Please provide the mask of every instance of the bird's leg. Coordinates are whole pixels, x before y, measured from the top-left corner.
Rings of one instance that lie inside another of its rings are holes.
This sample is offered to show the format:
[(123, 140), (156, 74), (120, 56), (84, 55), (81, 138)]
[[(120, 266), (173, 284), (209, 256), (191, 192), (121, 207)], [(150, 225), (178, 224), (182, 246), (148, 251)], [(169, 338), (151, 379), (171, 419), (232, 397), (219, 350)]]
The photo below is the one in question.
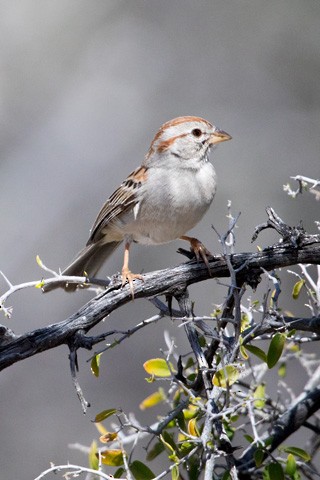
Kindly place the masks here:
[(126, 241), (125, 243), (124, 260), (122, 271), (122, 285), (123, 287), (127, 281), (129, 284), (130, 289), (132, 297), (133, 299), (134, 297), (134, 290), (133, 281), (134, 279), (138, 279), (143, 280), (143, 276), (139, 274), (134, 274), (130, 271), (129, 266), (129, 251), (131, 242), (130, 241)]
[(201, 258), (205, 264), (210, 272), (210, 267), (209, 263), (208, 258), (213, 256), (203, 244), (197, 238), (186, 236), (181, 236), (180, 239), (187, 241), (190, 243), (191, 251), (193, 251), (196, 257), (198, 263), (199, 262)]

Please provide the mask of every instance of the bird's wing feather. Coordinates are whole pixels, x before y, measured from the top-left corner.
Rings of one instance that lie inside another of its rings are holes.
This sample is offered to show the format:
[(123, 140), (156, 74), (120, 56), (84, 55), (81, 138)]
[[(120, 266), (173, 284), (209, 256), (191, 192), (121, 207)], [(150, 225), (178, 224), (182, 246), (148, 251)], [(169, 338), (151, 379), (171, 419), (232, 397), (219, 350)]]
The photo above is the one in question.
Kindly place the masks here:
[(103, 231), (111, 222), (116, 220), (120, 215), (130, 210), (132, 210), (139, 200), (137, 193), (138, 190), (146, 180), (147, 174), (147, 167), (141, 166), (131, 173), (118, 189), (116, 189), (103, 206), (98, 215), (91, 230), (91, 233), (87, 245), (100, 240), (103, 235)]

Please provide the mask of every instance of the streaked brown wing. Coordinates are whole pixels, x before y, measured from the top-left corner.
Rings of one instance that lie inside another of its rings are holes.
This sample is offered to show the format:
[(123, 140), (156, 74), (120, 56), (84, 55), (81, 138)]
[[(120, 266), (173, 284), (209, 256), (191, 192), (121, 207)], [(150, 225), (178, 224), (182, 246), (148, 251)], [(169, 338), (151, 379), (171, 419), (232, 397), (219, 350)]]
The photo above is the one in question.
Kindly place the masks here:
[(136, 193), (146, 179), (147, 167), (140, 167), (132, 172), (121, 185), (109, 198), (100, 211), (91, 230), (91, 235), (86, 245), (90, 244), (94, 241), (97, 241), (101, 238), (103, 229), (113, 220), (121, 214), (133, 208), (138, 203), (138, 199)]

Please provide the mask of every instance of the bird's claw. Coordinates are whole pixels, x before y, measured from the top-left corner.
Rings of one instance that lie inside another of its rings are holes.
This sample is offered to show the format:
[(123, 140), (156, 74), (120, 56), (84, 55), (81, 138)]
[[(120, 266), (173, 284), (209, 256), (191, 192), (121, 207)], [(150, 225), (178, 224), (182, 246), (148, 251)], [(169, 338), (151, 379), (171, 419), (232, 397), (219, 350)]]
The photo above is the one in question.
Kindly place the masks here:
[(130, 290), (132, 297), (133, 300), (134, 298), (134, 289), (133, 280), (138, 279), (142, 281), (144, 281), (143, 276), (140, 274), (135, 274), (131, 272), (128, 268), (124, 267), (122, 270), (121, 279), (122, 277), (122, 287), (128, 282)]

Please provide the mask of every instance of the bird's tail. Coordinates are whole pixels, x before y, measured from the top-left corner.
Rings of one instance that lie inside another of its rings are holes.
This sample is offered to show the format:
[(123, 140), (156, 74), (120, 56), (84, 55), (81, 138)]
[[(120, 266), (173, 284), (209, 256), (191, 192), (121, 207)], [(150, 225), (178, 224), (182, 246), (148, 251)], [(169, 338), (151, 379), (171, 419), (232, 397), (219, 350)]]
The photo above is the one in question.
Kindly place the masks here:
[[(64, 269), (62, 273), (63, 275), (72, 276), (81, 276), (86, 275), (89, 277), (94, 277), (104, 262), (120, 244), (122, 242), (111, 242), (102, 244), (96, 243), (87, 246), (82, 250), (78, 254), (69, 266)], [(70, 292), (75, 291), (78, 285), (74, 283), (67, 283), (62, 281), (51, 285), (46, 285), (42, 287), (43, 292), (48, 292), (57, 288), (61, 287)]]

